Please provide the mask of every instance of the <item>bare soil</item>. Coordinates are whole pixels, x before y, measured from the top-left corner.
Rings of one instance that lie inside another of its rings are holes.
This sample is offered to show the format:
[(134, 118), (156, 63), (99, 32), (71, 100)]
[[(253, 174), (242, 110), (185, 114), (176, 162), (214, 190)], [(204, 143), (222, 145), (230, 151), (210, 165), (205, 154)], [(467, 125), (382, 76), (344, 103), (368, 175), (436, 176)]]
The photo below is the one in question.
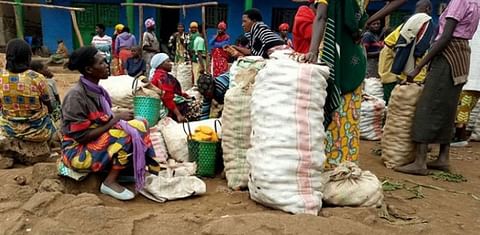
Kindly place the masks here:
[[(14, 169), (0, 170), (0, 234), (205, 234), (411, 234), (477, 234), (480, 229), (480, 163), (480, 143), (473, 143), (467, 148), (453, 149), (451, 162), (454, 172), (463, 175), (468, 181), (458, 183), (436, 180), (431, 176), (413, 176), (397, 173), (384, 167), (379, 156), (372, 151), (379, 148), (379, 142), (361, 141), (361, 168), (371, 171), (381, 179), (404, 184), (411, 190), (401, 189), (385, 193), (385, 199), (388, 209), (384, 208), (324, 208), (319, 216), (292, 215), (264, 207), (250, 200), (247, 192), (234, 192), (228, 189), (225, 180), (220, 178), (206, 179), (207, 193), (202, 196), (159, 204), (140, 196), (129, 202), (121, 202), (98, 193), (99, 177), (89, 177), (86, 182), (79, 184), (56, 178), (54, 165), (38, 165), (31, 167), (16, 166)], [(68, 87), (77, 81), (79, 75), (60, 71), (55, 74), (62, 97)], [(25, 186), (19, 177), (27, 179)], [(438, 149), (434, 148), (432, 155), (436, 154)], [(418, 183), (424, 186), (414, 188)], [(389, 215), (385, 216), (385, 211), (389, 211)]]

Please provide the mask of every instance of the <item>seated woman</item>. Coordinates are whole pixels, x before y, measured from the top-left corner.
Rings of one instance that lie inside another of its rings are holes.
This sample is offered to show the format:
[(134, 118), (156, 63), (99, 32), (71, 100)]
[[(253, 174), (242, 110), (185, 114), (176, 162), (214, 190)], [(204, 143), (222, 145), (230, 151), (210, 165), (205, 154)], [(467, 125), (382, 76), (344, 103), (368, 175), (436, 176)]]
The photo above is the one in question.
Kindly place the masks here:
[(189, 110), (188, 102), (175, 102), (175, 96), (179, 96), (187, 99), (191, 98), (187, 94), (182, 91), (181, 85), (177, 79), (169, 73), (172, 69), (172, 62), (167, 54), (163, 53), (159, 53), (154, 56), (151, 61), (150, 79), (152, 84), (157, 87), (163, 91), (162, 101), (165, 106), (169, 111), (168, 116), (178, 122), (186, 122), (186, 116)]
[(27, 141), (40, 143), (49, 141), (56, 131), (48, 114), (52, 111), (49, 95), (47, 80), (40, 74), (29, 69), (32, 55), (30, 47), (24, 40), (18, 39), (14, 39), (7, 44), (6, 53), (6, 71), (2, 71), (0, 75), (0, 105), (2, 113), (0, 116), (0, 127), (9, 137)]
[(69, 70), (77, 70), (82, 74), (79, 82), (67, 93), (62, 106), (62, 119), (63, 123), (62, 130), (64, 134), (62, 145), (62, 160), (66, 166), (76, 172), (100, 172), (109, 169), (109, 174), (102, 184), (100, 191), (119, 200), (129, 200), (135, 197), (134, 193), (120, 185), (117, 181), (120, 171), (133, 166), (137, 192), (144, 187), (145, 168), (146, 164), (152, 172), (158, 171), (158, 165), (153, 159), (155, 155), (146, 125), (145, 120), (134, 120), (133, 112), (123, 112), (113, 113), (111, 109), (111, 99), (105, 89), (98, 85), (100, 80), (108, 78), (109, 70), (104, 55), (95, 48), (90, 46), (81, 48), (71, 54), (68, 66)]

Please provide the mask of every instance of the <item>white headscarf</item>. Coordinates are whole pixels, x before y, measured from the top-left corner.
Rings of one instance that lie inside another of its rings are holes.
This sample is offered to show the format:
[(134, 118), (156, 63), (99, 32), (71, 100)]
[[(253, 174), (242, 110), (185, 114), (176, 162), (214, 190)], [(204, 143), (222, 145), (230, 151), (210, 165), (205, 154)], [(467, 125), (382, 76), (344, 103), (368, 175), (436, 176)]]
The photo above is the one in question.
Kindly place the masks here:
[(150, 81), (153, 79), (153, 75), (154, 75), (156, 69), (168, 59), (169, 59), (169, 56), (167, 54), (163, 53), (159, 53), (155, 55), (154, 55), (152, 59), (151, 58), (150, 66), (151, 68), (149, 72), (149, 77), (148, 77)]

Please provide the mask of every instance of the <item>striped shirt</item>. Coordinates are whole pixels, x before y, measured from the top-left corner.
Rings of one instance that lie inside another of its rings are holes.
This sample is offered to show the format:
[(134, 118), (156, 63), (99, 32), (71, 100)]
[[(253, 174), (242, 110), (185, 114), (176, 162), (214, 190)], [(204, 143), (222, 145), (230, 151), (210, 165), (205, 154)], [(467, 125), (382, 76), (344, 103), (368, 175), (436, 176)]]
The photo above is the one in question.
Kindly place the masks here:
[(261, 56), (268, 59), (268, 50), (276, 46), (283, 45), (285, 44), (285, 41), (281, 39), (279, 35), (272, 31), (267, 25), (262, 22), (255, 22), (250, 33), (246, 33), (246, 37), (250, 39), (249, 46), (251, 50), (251, 55), (256, 56)]

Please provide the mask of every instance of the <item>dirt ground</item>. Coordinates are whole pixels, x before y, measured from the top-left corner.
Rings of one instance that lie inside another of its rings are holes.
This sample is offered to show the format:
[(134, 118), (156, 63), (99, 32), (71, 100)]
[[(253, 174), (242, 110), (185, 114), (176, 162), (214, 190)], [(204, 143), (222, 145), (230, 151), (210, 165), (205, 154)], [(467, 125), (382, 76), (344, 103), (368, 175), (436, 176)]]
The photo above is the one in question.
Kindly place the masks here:
[[(394, 183), (405, 184), (405, 188), (394, 191), (385, 192), (385, 199), (388, 209), (384, 208), (323, 208), (320, 216), (292, 215), (264, 207), (250, 200), (247, 192), (234, 192), (228, 189), (225, 180), (219, 178), (206, 179), (207, 193), (202, 196), (159, 204), (140, 196), (129, 202), (121, 202), (98, 193), (98, 178), (92, 177), (82, 184), (54, 177), (55, 171), (53, 164), (38, 164), (32, 167), (18, 166), (14, 169), (0, 170), (0, 234), (175, 234), (381, 234), (477, 234), (480, 228), (480, 143), (472, 143), (468, 148), (452, 149), (452, 161), (453, 171), (464, 176), (468, 181), (459, 183), (436, 180), (431, 176), (412, 176), (401, 174), (385, 168), (374, 150), (379, 148), (379, 142), (361, 141), (361, 169), (371, 171), (381, 179)], [(62, 96), (71, 85), (77, 81), (78, 75), (55, 68), (57, 82)], [(18, 176), (26, 177), (26, 185), (22, 183)], [(438, 150), (434, 148), (432, 154), (436, 154)]]

